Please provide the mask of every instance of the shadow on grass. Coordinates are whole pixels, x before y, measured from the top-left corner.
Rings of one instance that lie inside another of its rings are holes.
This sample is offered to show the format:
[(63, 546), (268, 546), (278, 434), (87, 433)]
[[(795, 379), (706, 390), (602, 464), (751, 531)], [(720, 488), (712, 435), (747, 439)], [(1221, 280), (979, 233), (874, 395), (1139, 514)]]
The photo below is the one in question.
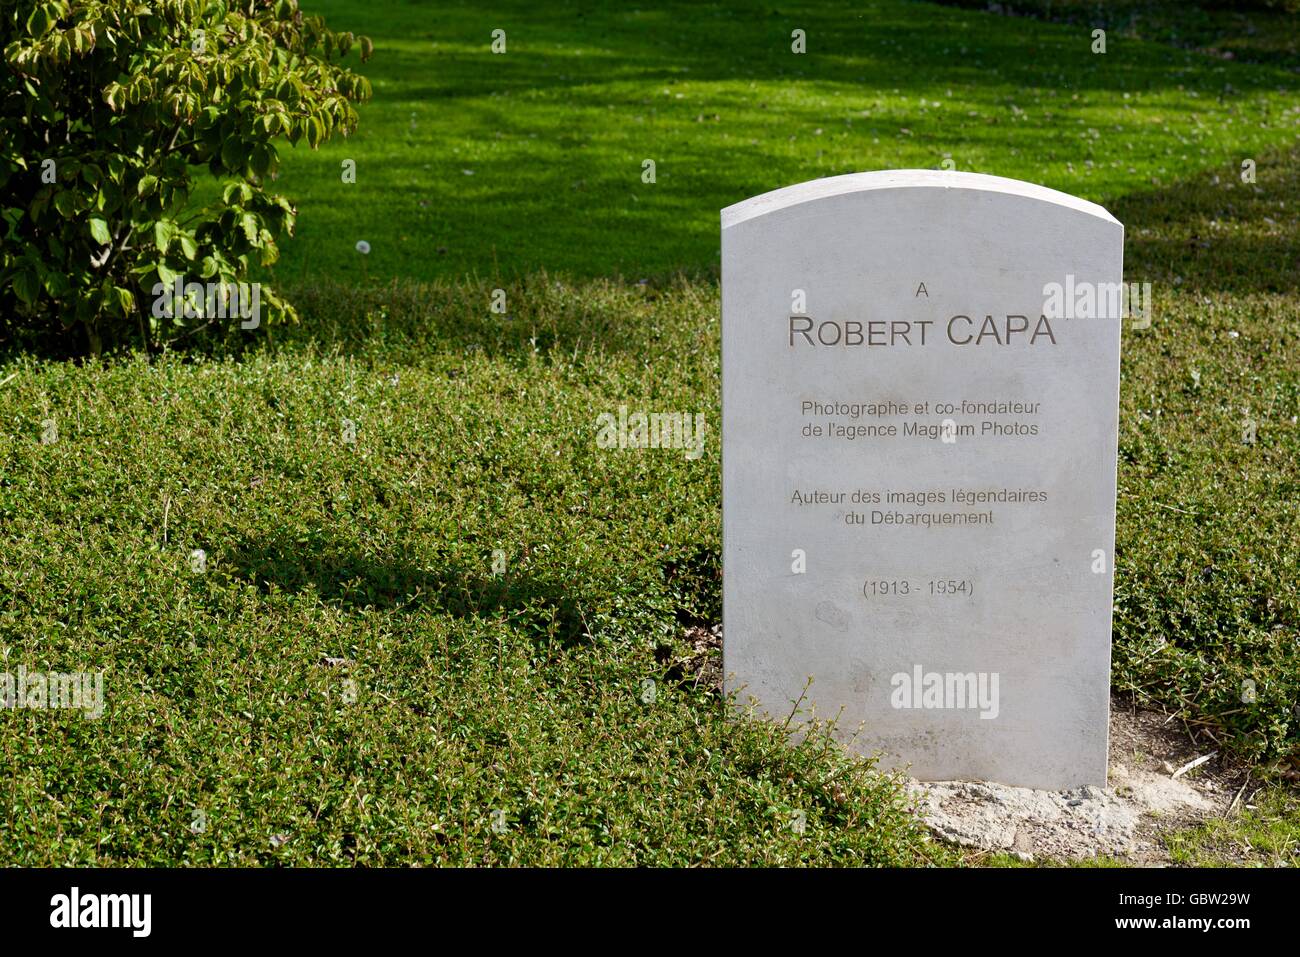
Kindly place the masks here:
[[(1014, 0), (1000, 6), (1004, 16), (1030, 17), (1092, 29), (1101, 27), (1122, 37), (1130, 36), (1248, 62), (1271, 63), (1289, 70), (1300, 70), (1300, 26), (1295, 13), (1286, 13), (1280, 4), (1231, 4), (1209, 0), (1109, 0), (1104, 5), (1096, 0)], [(982, 11), (990, 8), (989, 0), (930, 0), (938, 4)]]
[(231, 578), (253, 585), (263, 596), (283, 595), (306, 596), (347, 612), (373, 610), (382, 614), (445, 616), (462, 620), (473, 619), (512, 629), (550, 647), (573, 648), (596, 638), (650, 633), (629, 619), (606, 633), (609, 615), (592, 615), (592, 607), (618, 606), (620, 594), (636, 595), (634, 601), (653, 605), (672, 616), (681, 630), (714, 625), (721, 620), (721, 556), (716, 548), (702, 543), (686, 544), (660, 556), (658, 574), (643, 582), (594, 578), (581, 581), (508, 569), (497, 575), (483, 562), (443, 555), (424, 564), (366, 554), (354, 543), (317, 535), (306, 541), (287, 535), (245, 538), (222, 555), (221, 566)]
[(325, 603), (353, 611), (372, 609), (382, 612), (431, 613), (465, 619), (477, 618), (519, 628), (540, 640), (547, 639), (566, 645), (578, 643), (589, 637), (582, 607), (569, 584), (508, 573), (499, 575), (446, 558), (436, 569), (365, 555), (349, 544), (332, 540), (301, 542), (284, 537), (243, 541), (222, 558), (232, 577), (251, 583), (264, 594), (310, 592)]
[[(299, 325), (269, 330), (271, 347), (295, 352), (303, 349), (366, 358), (385, 364), (417, 364), (434, 354), (507, 358), (521, 363), (533, 357), (624, 354), (652, 357), (683, 348), (716, 350), (718, 312), (716, 274), (679, 275), (636, 282), (619, 279), (567, 279), (540, 272), (515, 281), (474, 280), (419, 282), (410, 280), (356, 287), (344, 283), (324, 282), (285, 287), (303, 319)], [(232, 335), (212, 347), (221, 352), (255, 347), (269, 339)], [(505, 313), (495, 313), (490, 309), (496, 288), (504, 292)]]
[[(760, 2), (722, 6), (680, 2), (637, 8), (560, 2), (544, 5), (518, 0), (494, 5), (502, 26), (509, 24), (507, 55), (491, 55), (489, 29), (480, 3), (440, 4), (435, 22), (420, 5), (390, 0), (366, 0), (362, 16), (355, 0), (315, 0), (333, 28), (362, 30), (375, 38), (377, 55), (366, 67), (367, 74), (391, 85), (395, 100), (450, 99), (586, 87), (594, 77), (625, 81), (647, 89), (689, 73), (691, 80), (710, 81), (777, 73), (843, 83), (861, 83), (887, 76), (889, 87), (913, 86), (936, 67), (936, 45), (970, 43), (974, 50), (942, 59), (942, 68), (980, 74), (980, 59), (1005, 67), (1013, 84), (1030, 85), (1066, 58), (1079, 55), (1078, 30), (1038, 27), (1030, 22), (990, 15), (975, 17), (934, 4), (860, 3), (824, 0), (791, 10)], [(1147, 56), (1080, 73), (1080, 89), (1114, 90), (1172, 87), (1180, 82), (1167, 68), (1182, 61), (1181, 50), (1151, 43)], [(791, 59), (791, 28), (804, 30), (818, 61)], [(1238, 86), (1268, 85), (1263, 75), (1244, 76)], [(1283, 17), (1268, 20), (1287, 30), (1291, 24)], [(1079, 61), (1090, 64), (1091, 53), (1086, 46)]]
[(1105, 205), (1125, 226), (1125, 271), (1129, 281), (1157, 281), (1178, 284), (1186, 289), (1210, 292), (1296, 294), (1300, 289), (1300, 144), (1290, 149), (1256, 158), (1255, 183), (1242, 183), (1240, 169), (1228, 168), (1206, 171), (1167, 187), (1126, 195)]

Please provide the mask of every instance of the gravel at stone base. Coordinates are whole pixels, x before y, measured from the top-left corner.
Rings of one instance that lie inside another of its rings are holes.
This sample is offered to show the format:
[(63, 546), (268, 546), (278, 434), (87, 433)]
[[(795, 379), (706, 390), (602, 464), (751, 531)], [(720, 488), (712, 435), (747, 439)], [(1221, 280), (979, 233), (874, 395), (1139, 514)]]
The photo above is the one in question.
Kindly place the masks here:
[(1064, 791), (1046, 791), (982, 782), (909, 782), (908, 789), (917, 812), (937, 837), (969, 849), (1009, 852), (1027, 861), (1042, 858), (1065, 861), (1101, 856), (1127, 859), (1134, 863), (1157, 864), (1168, 862), (1159, 834), (1168, 828), (1185, 826), (1227, 810), (1234, 790), (1225, 784), (1222, 772), (1172, 777), (1172, 770), (1197, 751), (1196, 743), (1180, 738), (1151, 713), (1129, 712), (1117, 702), (1112, 707), (1112, 755), (1107, 788), (1087, 786)]

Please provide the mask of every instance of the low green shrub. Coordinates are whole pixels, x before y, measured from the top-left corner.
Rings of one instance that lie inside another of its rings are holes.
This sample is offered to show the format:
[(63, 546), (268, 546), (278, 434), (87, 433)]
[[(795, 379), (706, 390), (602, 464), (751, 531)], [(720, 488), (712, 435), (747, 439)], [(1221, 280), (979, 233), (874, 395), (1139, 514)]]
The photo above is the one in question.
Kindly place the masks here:
[[(365, 61), (372, 49), (369, 39), (330, 31), (321, 18), (303, 15), (296, 0), (149, 0), (0, 0), (4, 66), (0, 77), (0, 336), (26, 343), (52, 340), (57, 351), (98, 353), (117, 343), (161, 347), (190, 328), (232, 317), (227, 291), (243, 288), (239, 314), (247, 328), (260, 322), (263, 304), (269, 321), (294, 316), (293, 308), (269, 288), (241, 286), (252, 267), (276, 261), (278, 236), (293, 229), (296, 212), (289, 200), (267, 188), (278, 168), (277, 138), (316, 147), (336, 133), (349, 134), (358, 123), (354, 103), (370, 98), (369, 81), (338, 64), (355, 43)], [(219, 200), (205, 206), (194, 201), (195, 180), (206, 173), (223, 182)]]

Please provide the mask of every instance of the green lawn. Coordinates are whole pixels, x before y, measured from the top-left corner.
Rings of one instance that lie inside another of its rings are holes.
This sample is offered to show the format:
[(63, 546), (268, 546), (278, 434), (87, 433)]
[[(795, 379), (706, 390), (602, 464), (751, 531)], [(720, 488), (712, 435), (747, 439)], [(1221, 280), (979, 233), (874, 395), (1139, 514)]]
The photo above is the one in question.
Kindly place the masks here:
[[(1121, 418), (1114, 683), (1171, 709), (1274, 777), (1300, 754), (1300, 469), (1300, 158), (1296, 75), (1121, 38), (1095, 58), (1079, 29), (915, 3), (819, 4), (812, 13), (723, 15), (717, 6), (609, 13), (604, 5), (502, 11), (391, 2), (316, 3), (333, 25), (373, 35), (375, 97), (354, 140), (287, 154), (280, 186), (301, 205), (300, 233), (278, 268), (305, 321), (183, 356), (76, 364), (9, 355), (0, 366), (0, 669), (105, 671), (105, 716), (0, 711), (0, 759), (9, 774), (0, 815), (0, 863), (951, 864), (901, 809), (897, 786), (815, 736), (792, 748), (779, 727), (728, 718), (684, 632), (720, 620), (717, 209), (766, 188), (853, 169), (935, 165), (949, 151), (960, 168), (1027, 178), (1104, 201), (1127, 226), (1127, 278), (1156, 285), (1155, 326), (1126, 340)], [(597, 450), (595, 418), (624, 404), (707, 413), (706, 454)], [(506, 288), (509, 319), (488, 312), (494, 286)], [(807, 30), (809, 54), (788, 53), (792, 28)], [(341, 159), (358, 160), (358, 184), (339, 182)], [(1256, 185), (1237, 178), (1245, 157), (1259, 160)], [(496, 27), (508, 31), (504, 57), (487, 49)], [(645, 157), (657, 159), (658, 183), (640, 182)]]
[[(622, 275), (630, 280), (717, 268), (719, 209), (760, 192), (817, 177), (880, 168), (938, 168), (948, 155), (958, 169), (1022, 178), (1099, 201), (1175, 182), (1199, 169), (1232, 167), (1300, 134), (1299, 76), (1276, 67), (1230, 63), (1113, 34), (1105, 54), (1092, 54), (1089, 30), (896, 0), (820, 3), (786, 11), (764, 4), (663, 4), (638, 10), (602, 3), (413, 3), (318, 0), (308, 3), (333, 25), (371, 34), (377, 54), (365, 67), (375, 92), (354, 138), (287, 157), (279, 184), (301, 207), (300, 239), (287, 247), (278, 273), (284, 278), (360, 279), (525, 276), (540, 269), (583, 277)], [(807, 54), (791, 53), (793, 29), (806, 31)], [(491, 53), (492, 30), (506, 31), (506, 53)], [(357, 183), (342, 183), (343, 160), (357, 161)], [(641, 182), (645, 159), (656, 161), (656, 183)], [(358, 239), (372, 244), (364, 263), (354, 249)]]

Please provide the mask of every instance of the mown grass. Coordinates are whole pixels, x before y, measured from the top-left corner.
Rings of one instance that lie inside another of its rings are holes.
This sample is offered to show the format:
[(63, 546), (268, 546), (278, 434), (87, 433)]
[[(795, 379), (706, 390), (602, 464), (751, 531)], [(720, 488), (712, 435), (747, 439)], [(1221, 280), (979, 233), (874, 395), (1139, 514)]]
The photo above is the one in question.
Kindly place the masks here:
[[(392, 0), (311, 0), (332, 25), (371, 34), (377, 51), (364, 70), (375, 87), (356, 136), (315, 151), (288, 149), (278, 184), (301, 208), (299, 240), (286, 245), (277, 273), (282, 280), (385, 281), (394, 278), (522, 278), (542, 269), (586, 278), (621, 275), (630, 280), (713, 270), (718, 262), (718, 209), (770, 189), (823, 176), (881, 168), (938, 168), (948, 156), (958, 169), (1026, 179), (1099, 201), (1174, 182), (1203, 168), (1233, 166), (1300, 135), (1299, 76), (1277, 66), (1233, 63), (1131, 37), (1113, 36), (1104, 55), (1092, 54), (1090, 29), (898, 0), (832, 1), (790, 9), (755, 3), (667, 3), (637, 7), (583, 2), (399, 3)], [(791, 32), (805, 30), (808, 53), (791, 53)], [(506, 53), (490, 52), (494, 29), (506, 31)], [(356, 160), (356, 184), (342, 183), (343, 160)], [(656, 183), (641, 181), (646, 158), (656, 162)], [(368, 257), (354, 251), (359, 239), (371, 244)]]
[[(785, 16), (722, 17), (717, 8), (634, 15), (575, 6), (550, 18), (512, 7), (517, 58), (487, 58), (492, 14), (412, 5), (322, 3), (334, 24), (376, 34), (376, 97), (354, 142), (291, 158), (281, 184), (303, 207), (303, 230), (282, 267), (306, 321), (177, 356), (75, 365), (10, 355), (0, 367), (0, 669), (105, 671), (105, 717), (0, 711), (0, 758), (9, 775), (0, 814), (0, 859), (7, 863), (924, 864), (956, 860), (924, 839), (893, 783), (816, 736), (792, 747), (779, 726), (737, 720), (692, 669), (684, 628), (719, 621), (717, 206), (782, 183), (872, 165), (937, 165), (938, 140), (968, 144), (988, 170), (1042, 181), (1106, 200), (1128, 228), (1126, 271), (1157, 291), (1155, 327), (1129, 336), (1124, 350), (1114, 684), (1176, 711), (1238, 753), (1282, 764), (1296, 754), (1300, 619), (1297, 518), (1300, 152), (1262, 147), (1294, 139), (1296, 111), (1275, 93), (1283, 74), (1159, 50), (1082, 69), (1066, 59), (1068, 29), (894, 2), (865, 7), (874, 54), (851, 54), (847, 7), (820, 6), (808, 21), (810, 43), (845, 44), (820, 67), (789, 63)], [(707, 414), (705, 454), (597, 450), (595, 417), (620, 405)], [(660, 164), (657, 185), (640, 184), (641, 138), (630, 109), (687, 159)], [(842, 129), (823, 118), (836, 100), (873, 112)], [(335, 185), (338, 160), (361, 148), (357, 187)], [(1040, 83), (1048, 55), (1081, 96)], [(736, 111), (725, 120), (694, 120), (724, 92)], [(1259, 158), (1257, 184), (1237, 178), (1243, 154)], [(493, 287), (506, 289), (507, 315), (488, 311)], [(428, 66), (417, 54), (436, 40), (443, 51)], [(359, 237), (376, 248), (364, 261), (351, 248)]]

